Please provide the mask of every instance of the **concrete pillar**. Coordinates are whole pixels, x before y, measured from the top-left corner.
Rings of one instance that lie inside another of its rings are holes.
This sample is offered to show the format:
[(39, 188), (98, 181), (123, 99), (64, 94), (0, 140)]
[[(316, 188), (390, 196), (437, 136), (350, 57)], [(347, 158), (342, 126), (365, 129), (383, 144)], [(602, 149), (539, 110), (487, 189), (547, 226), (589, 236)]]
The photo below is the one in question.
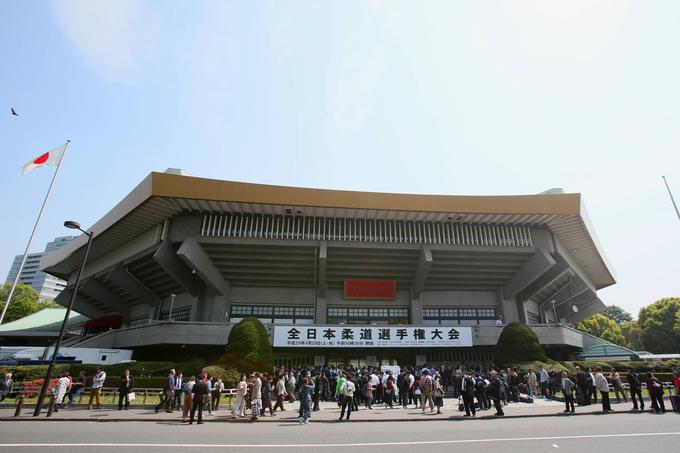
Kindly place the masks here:
[(326, 324), (327, 320), (327, 301), (326, 297), (317, 297), (316, 301), (315, 314), (315, 324)]
[(416, 297), (411, 296), (410, 308), (411, 324), (418, 325), (423, 324), (423, 310), (422, 297), (415, 298)]

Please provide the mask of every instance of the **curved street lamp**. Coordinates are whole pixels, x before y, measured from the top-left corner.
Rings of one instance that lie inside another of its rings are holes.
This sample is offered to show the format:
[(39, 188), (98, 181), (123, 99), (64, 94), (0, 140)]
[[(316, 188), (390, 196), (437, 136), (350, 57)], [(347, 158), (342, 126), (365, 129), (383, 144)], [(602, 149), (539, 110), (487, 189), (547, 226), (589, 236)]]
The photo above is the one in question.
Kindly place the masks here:
[[(47, 371), (44, 380), (41, 390), (33, 415), (34, 417), (39, 416), (42, 408), (54, 367), (59, 351), (60, 345), (64, 335), (70, 313), (75, 300), (80, 282), (82, 272), (84, 267), (89, 253), (93, 235), (93, 231), (87, 232), (81, 228), (80, 223), (73, 221), (67, 221), (63, 223), (65, 227), (71, 229), (76, 229), (88, 236), (87, 244), (78, 271), (74, 287), (61, 327)], [(51, 409), (47, 414), (51, 416)]]

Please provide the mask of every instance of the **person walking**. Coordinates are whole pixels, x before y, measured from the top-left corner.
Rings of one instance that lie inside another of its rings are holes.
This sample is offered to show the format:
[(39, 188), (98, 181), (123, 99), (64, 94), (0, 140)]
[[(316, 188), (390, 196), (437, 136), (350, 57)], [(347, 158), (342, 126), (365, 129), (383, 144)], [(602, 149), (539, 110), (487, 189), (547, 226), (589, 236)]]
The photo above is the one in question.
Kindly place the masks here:
[(610, 371), (610, 376), (614, 392), (617, 399), (617, 403), (621, 403), (621, 394), (625, 402), (628, 402), (627, 396), (620, 377), (619, 373), (612, 367)]
[(315, 388), (313, 380), (309, 377), (303, 377), (299, 395), (300, 405), (300, 415), (299, 419), (301, 424), (309, 424), (309, 419), (311, 415), (312, 394)]
[(286, 389), (288, 396), (288, 401), (292, 403), (296, 401), (295, 394), (294, 396), (297, 381), (295, 376), (293, 372), (291, 371), (290, 370), (288, 377), (287, 386), (286, 384)]
[(193, 405), (193, 397), (192, 390), (196, 380), (195, 376), (191, 376), (189, 380), (183, 384), (183, 388), (182, 389), (184, 401), (183, 400), (182, 415), (182, 421), (185, 421)]
[(101, 408), (101, 394), (104, 383), (106, 379), (106, 373), (103, 368), (99, 367), (94, 377), (90, 394), (88, 408), (90, 411), (93, 407), (93, 400), (95, 401), (98, 408)]
[[(476, 412), (474, 404), (474, 389), (475, 385), (474, 381), (470, 375), (468, 370), (465, 370), (464, 375), (461, 381), (461, 393), (466, 414), (464, 415), (467, 417), (476, 415)], [(499, 393), (499, 399), (502, 397)], [(499, 385), (500, 387), (500, 380)]]
[(592, 401), (595, 404), (597, 404), (598, 400), (597, 381), (596, 383), (595, 375), (593, 372), (592, 368), (588, 368), (588, 374), (589, 390)]
[(549, 376), (548, 372), (546, 371), (542, 365), (541, 364), (539, 374), (541, 394), (541, 398), (546, 398), (547, 396), (547, 392)]
[(204, 402), (204, 398), (207, 394), (207, 387), (205, 381), (202, 379), (197, 379), (191, 390), (192, 398), (192, 407), (191, 407), (189, 424), (193, 424), (195, 417), (196, 410), (198, 411), (197, 424), (203, 424), (202, 418), (202, 414)]
[(2, 381), (0, 381), (0, 403), (13, 391), (13, 384), (12, 373), (5, 373), (4, 377)]
[(221, 378), (213, 377), (212, 396), (212, 411), (218, 411), (221, 398), (221, 393), (224, 388), (223, 382)]
[(534, 396), (537, 383), (537, 377), (533, 369), (529, 369), (529, 371), (525, 377), (525, 378), (527, 382), (527, 395), (530, 399)]
[(123, 374), (120, 379), (118, 390), (119, 395), (118, 402), (118, 410), (122, 410), (123, 406), (123, 400), (125, 403), (125, 410), (129, 409), (130, 402), (129, 395), (133, 390), (133, 379), (130, 375), (129, 370), (125, 370)]
[(346, 420), (349, 421), (352, 410), (353, 402), (353, 398), (355, 390), (355, 385), (343, 374), (345, 378), (340, 390), (341, 400), (341, 411), (339, 421), (343, 421), (342, 420), (347, 411)]
[(372, 410), (373, 398), (373, 386), (371, 385), (370, 378), (368, 375), (365, 379), (364, 391), (366, 400), (365, 404), (367, 409)]
[(237, 385), (237, 390), (235, 400), (232, 406), (232, 415), (234, 418), (245, 417), (245, 398), (248, 386), (245, 374), (241, 374), (240, 379)]
[(262, 383), (259, 372), (254, 372), (251, 377), (252, 381), (251, 400), (251, 420), (256, 421), (258, 420), (262, 406)]
[(588, 377), (586, 373), (578, 366), (576, 366), (576, 381), (581, 398), (581, 402), (578, 403), (584, 405), (590, 405), (590, 394), (588, 382)]
[(183, 388), (184, 383), (182, 371), (176, 372), (175, 380), (173, 401), (173, 405), (177, 411), (182, 409)]
[(272, 379), (267, 374), (263, 374), (261, 378), (263, 383), (262, 392), (262, 405), (261, 414), (263, 417), (268, 409), (271, 417), (275, 415), (272, 405)]
[(662, 383), (657, 379), (654, 372), (649, 372), (646, 382), (647, 389), (650, 396), (652, 407), (653, 413), (658, 414), (665, 413), (666, 411), (665, 405), (663, 400), (663, 396), (664, 392)]
[(155, 412), (158, 413), (160, 408), (164, 408), (166, 413), (172, 413), (173, 411), (174, 394), (175, 382), (175, 370), (171, 369), (166, 379), (161, 395), (161, 399), (158, 405), (155, 406)]
[(629, 367), (627, 375), (627, 381), (629, 385), (629, 389), (631, 397), (633, 404), (633, 410), (638, 410), (638, 399), (639, 401), (639, 410), (644, 411), (644, 402), (641, 391), (642, 387), (641, 381), (639, 376), (637, 372), (631, 367)]
[(609, 394), (609, 384), (607, 380), (604, 376), (602, 372), (602, 368), (597, 368), (595, 376), (596, 388), (600, 393), (601, 397), (602, 409), (604, 413), (614, 412), (612, 408), (611, 409)]
[(493, 370), (490, 373), (489, 385), (486, 391), (486, 395), (492, 400), (496, 411), (495, 416), (505, 416), (501, 403), (501, 382), (498, 376), (497, 371)]
[(433, 395), (434, 383), (431, 375), (430, 374), (430, 370), (425, 369), (422, 373), (420, 380), (421, 404), (421, 411), (424, 412), (426, 403), (429, 404), (430, 412), (434, 412), (434, 406)]
[(437, 409), (437, 414), (441, 414), (441, 408), (443, 407), (443, 403), (444, 389), (441, 383), (441, 375), (437, 375), (433, 382), (433, 393), (432, 391), (434, 405)]
[(68, 372), (64, 372), (57, 382), (53, 390), (52, 397), (54, 400), (54, 411), (58, 412), (61, 405), (65, 396), (70, 389), (72, 380)]
[(566, 371), (561, 373), (561, 390), (564, 396), (565, 408), (564, 413), (575, 414), (574, 397), (574, 390), (576, 386), (574, 382), (570, 380)]
[(281, 411), (285, 411), (284, 405), (283, 403), (286, 396), (285, 375), (282, 374), (279, 378), (276, 385), (275, 389), (276, 395), (276, 403), (274, 407), (275, 412), (278, 407)]

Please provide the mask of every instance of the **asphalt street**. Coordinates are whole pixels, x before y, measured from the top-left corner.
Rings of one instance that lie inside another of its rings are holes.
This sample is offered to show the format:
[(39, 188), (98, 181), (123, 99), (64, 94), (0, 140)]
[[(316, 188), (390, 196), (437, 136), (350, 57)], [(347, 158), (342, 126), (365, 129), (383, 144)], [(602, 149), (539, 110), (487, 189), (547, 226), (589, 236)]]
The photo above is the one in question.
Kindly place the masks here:
[(280, 452), (312, 451), (321, 448), (325, 451), (345, 450), (383, 452), (410, 452), (425, 448), (429, 452), (449, 452), (455, 448), (488, 450), (509, 448), (526, 453), (566, 450), (573, 451), (609, 451), (637, 453), (641, 451), (670, 452), (680, 451), (680, 416), (672, 413), (657, 416), (646, 413), (640, 414), (591, 415), (584, 416), (451, 421), (363, 423), (359, 421), (302, 425), (293, 422), (273, 423), (206, 423), (202, 425), (182, 425), (160, 421), (156, 423), (118, 422), (3, 421), (0, 425), (0, 452), (103, 452), (142, 451), (146, 453), (207, 451), (219, 449), (231, 452), (275, 451)]

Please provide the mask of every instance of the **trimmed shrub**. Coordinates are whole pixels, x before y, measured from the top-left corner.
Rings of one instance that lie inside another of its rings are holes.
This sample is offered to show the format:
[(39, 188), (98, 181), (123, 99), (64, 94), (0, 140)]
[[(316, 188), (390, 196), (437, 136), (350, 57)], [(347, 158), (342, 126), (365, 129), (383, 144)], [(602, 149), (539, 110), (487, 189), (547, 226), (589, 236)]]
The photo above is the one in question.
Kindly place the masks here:
[(513, 368), (519, 374), (522, 376), (527, 373), (531, 368), (538, 374), (541, 364), (546, 370), (550, 370), (554, 368), (555, 371), (560, 373), (564, 371), (571, 373), (573, 372), (573, 368), (566, 366), (559, 362), (557, 362), (550, 360), (545, 361), (534, 361), (518, 363), (509, 363), (504, 366), (506, 367)]
[(543, 349), (539, 342), (537, 335), (525, 324), (517, 322), (513, 322), (505, 326), (497, 342), (495, 353), (495, 361), (497, 365), (504, 367), (508, 364), (535, 361), (547, 362), (547, 358)]
[(250, 373), (254, 371), (270, 371), (273, 367), (273, 358), (272, 351), (267, 332), (264, 326), (258, 319), (251, 317), (246, 317), (231, 329), (225, 351), (225, 353), (219, 362), (227, 368), (234, 368), (239, 371), (245, 373)]

